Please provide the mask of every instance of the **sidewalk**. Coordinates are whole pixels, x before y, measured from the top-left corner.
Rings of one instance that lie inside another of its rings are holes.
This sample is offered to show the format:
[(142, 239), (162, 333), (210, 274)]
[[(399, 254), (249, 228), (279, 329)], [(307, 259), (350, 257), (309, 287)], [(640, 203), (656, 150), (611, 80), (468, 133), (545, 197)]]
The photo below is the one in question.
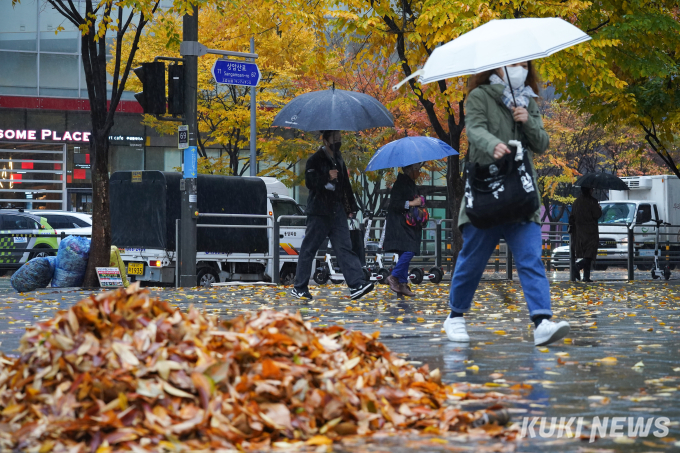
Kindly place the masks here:
[[(425, 363), (442, 371), (444, 381), (465, 381), (482, 386), (474, 392), (498, 392), (516, 396), (509, 406), (514, 421), (521, 426), (523, 416), (582, 417), (588, 422), (594, 417), (668, 417), (671, 421), (670, 431), (665, 438), (654, 437), (620, 440), (607, 437), (593, 442), (563, 438), (527, 438), (495, 448), (496, 442), (483, 441), (480, 445), (472, 438), (429, 438), (425, 436), (389, 436), (369, 444), (335, 446), (336, 451), (387, 451), (396, 452), (429, 451), (585, 451), (590, 448), (608, 451), (678, 451), (680, 447), (680, 408), (676, 392), (680, 387), (680, 320), (679, 316), (680, 286), (677, 280), (667, 281), (649, 281), (582, 284), (555, 282), (551, 285), (555, 318), (568, 320), (573, 328), (568, 340), (547, 348), (534, 348), (532, 330), (519, 282), (484, 281), (479, 288), (472, 311), (467, 318), (472, 343), (466, 347), (449, 343), (441, 329), (441, 323), (448, 313), (448, 284), (425, 284), (415, 287), (418, 295), (414, 300), (400, 301), (394, 299), (386, 286), (380, 286), (375, 293), (357, 302), (350, 302), (346, 286), (313, 287), (314, 304), (303, 304), (289, 297), (285, 288), (247, 286), (183, 291), (155, 290), (155, 294), (186, 309), (191, 303), (222, 317), (234, 317), (243, 312), (264, 309), (299, 311), (314, 325), (340, 324), (347, 328), (369, 332), (380, 331), (383, 343), (416, 364)], [(17, 347), (26, 325), (52, 317), (55, 310), (64, 309), (87, 295), (85, 291), (57, 291), (49, 289), (22, 296), (11, 290), (0, 290), (0, 350), (10, 355)], [(589, 438), (591, 430), (586, 425), (582, 433)]]

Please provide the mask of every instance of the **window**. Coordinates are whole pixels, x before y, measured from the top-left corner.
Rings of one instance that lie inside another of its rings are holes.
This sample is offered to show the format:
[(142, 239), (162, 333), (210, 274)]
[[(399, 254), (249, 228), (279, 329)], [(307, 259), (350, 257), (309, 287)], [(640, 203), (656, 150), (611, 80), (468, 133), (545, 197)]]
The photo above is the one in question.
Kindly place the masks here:
[[(10, 0), (2, 0), (0, 11), (0, 94), (30, 96), (45, 96), (87, 98), (88, 94), (81, 59), (80, 30), (51, 6), (48, 0), (24, 0), (12, 6)], [(111, 58), (109, 45), (115, 37), (116, 31), (108, 31), (106, 38), (107, 58)], [(85, 15), (85, 3), (78, 0), (72, 0), (72, 6), (78, 10), (81, 15)], [(134, 100), (133, 93), (125, 91), (122, 98)], [(124, 16), (131, 10), (126, 6)], [(107, 80), (111, 81), (111, 76), (107, 74)]]
[(39, 224), (33, 219), (29, 217), (25, 216), (8, 214), (3, 214), (3, 219), (2, 228), (5, 230), (35, 230), (39, 229)]
[(73, 223), (69, 221), (69, 216), (53, 215), (43, 215), (49, 225), (54, 229), (65, 229), (74, 228)]
[(74, 228), (84, 228), (91, 227), (91, 223), (89, 223), (83, 219), (71, 216), (69, 218), (74, 225), (75, 225)]
[(635, 203), (601, 203), (602, 215), (598, 221), (601, 224), (626, 223), (632, 223), (635, 212)]
[(89, 227), (92, 226), (83, 220), (76, 217), (67, 215), (51, 214), (42, 215), (47, 221), (50, 226), (54, 229), (68, 229)]
[(3, 61), (0, 65), (0, 94), (19, 95), (36, 95), (37, 91), (37, 62), (35, 53), (17, 52), (0, 52), (0, 61)]
[(636, 223), (639, 224), (646, 223), (652, 220), (652, 214), (651, 205), (647, 204), (641, 204), (638, 208), (636, 219)]
[[(275, 200), (271, 200), (275, 221), (279, 216), (288, 215), (293, 215), (300, 216), (304, 215), (298, 205), (291, 201)], [(306, 226), (306, 219), (282, 219), (281, 224), (283, 226)]]
[(33, 1), (25, 0), (13, 7), (7, 1), (3, 5), (3, 10), (0, 16), (0, 49), (11, 50), (36, 51), (36, 46), (37, 17), (38, 13), (37, 5)]

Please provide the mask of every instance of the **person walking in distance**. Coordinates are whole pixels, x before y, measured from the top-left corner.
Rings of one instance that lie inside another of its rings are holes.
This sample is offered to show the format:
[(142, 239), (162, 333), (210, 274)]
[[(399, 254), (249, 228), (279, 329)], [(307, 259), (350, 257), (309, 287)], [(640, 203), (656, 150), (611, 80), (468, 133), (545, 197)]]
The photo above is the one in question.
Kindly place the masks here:
[(352, 251), (350, 236), (347, 219), (354, 217), (358, 209), (351, 186), (348, 172), (340, 152), (341, 142), (341, 131), (322, 131), (323, 146), (306, 162), (305, 184), (309, 191), (308, 203), (306, 208), (307, 222), (305, 234), (301, 247), (297, 267), (295, 281), (291, 294), (294, 298), (312, 300), (308, 285), (314, 259), (321, 244), (329, 237), (350, 292), (351, 299), (356, 300), (373, 290), (374, 284), (364, 282), (364, 275), (359, 257)]
[(418, 194), (416, 182), (420, 175), (421, 163), (417, 163), (402, 168), (390, 192), (390, 199), (388, 210), (383, 248), (387, 252), (395, 252), (399, 254), (399, 259), (391, 274), (387, 279), (390, 289), (396, 293), (411, 297), (415, 296), (408, 284), (409, 267), (411, 259), (420, 252), (422, 232), (422, 223), (414, 220), (409, 214), (412, 208), (417, 209), (423, 205), (423, 198)]
[(577, 198), (573, 204), (569, 223), (573, 230), (572, 234), (575, 254), (576, 259), (581, 258), (577, 263), (574, 278), (574, 280), (581, 280), (581, 270), (583, 270), (583, 282), (591, 282), (590, 275), (592, 264), (597, 257), (599, 242), (598, 220), (602, 215), (602, 210), (598, 201), (593, 195), (593, 188), (581, 187), (581, 195)]
[[(541, 241), (540, 208), (524, 220), (504, 224), (500, 218), (497, 225), (484, 229), (477, 228), (469, 222), (464, 201), (461, 207), (458, 224), (463, 236), (463, 247), (457, 260), (451, 284), (450, 297), (451, 313), (444, 322), (444, 328), (449, 340), (456, 342), (469, 342), (470, 338), (466, 329), (464, 314), (470, 309), (473, 297), (489, 259), (500, 239), (504, 238), (514, 257), (530, 316), (535, 326), (534, 335), (534, 345), (544, 345), (555, 342), (568, 334), (570, 327), (566, 321), (556, 323), (549, 320), (552, 316), (549, 285), (541, 259)], [(533, 167), (533, 153), (542, 153), (548, 148), (549, 138), (543, 126), (538, 106), (534, 99), (538, 90), (536, 74), (531, 62), (524, 62), (480, 73), (470, 77), (468, 97), (466, 103), (466, 128), (469, 144), (468, 161), (482, 165), (494, 164), (505, 155), (512, 152), (508, 146), (509, 140), (521, 140), (529, 157), (529, 164)], [(533, 170), (533, 185), (537, 187)]]

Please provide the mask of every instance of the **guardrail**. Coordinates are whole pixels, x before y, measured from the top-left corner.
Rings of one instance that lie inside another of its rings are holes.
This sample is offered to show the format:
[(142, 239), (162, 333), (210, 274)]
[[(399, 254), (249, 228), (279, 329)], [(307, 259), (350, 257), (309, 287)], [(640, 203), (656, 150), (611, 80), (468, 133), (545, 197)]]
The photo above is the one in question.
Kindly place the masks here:
[[(678, 225), (661, 225), (657, 236), (656, 227), (653, 227), (653, 238), (648, 225), (633, 225), (625, 223), (600, 225), (600, 230), (612, 227), (625, 228), (626, 236), (625, 240), (615, 241), (607, 239), (607, 233), (600, 233), (600, 259), (595, 261), (595, 269), (599, 266), (619, 266), (627, 268), (627, 280), (634, 280), (636, 271), (650, 270), (656, 261), (659, 266), (654, 272), (670, 270), (680, 266), (680, 239), (677, 232), (680, 228)], [(271, 230), (270, 243), (270, 253), (254, 256), (252, 260), (266, 260), (270, 264), (272, 282), (280, 284), (281, 260), (280, 245), (282, 222), (289, 220), (305, 220), (307, 216), (283, 215), (276, 218), (268, 215), (230, 214), (199, 214), (199, 218), (231, 218), (266, 219), (266, 225), (243, 225), (199, 224), (198, 228), (246, 228)], [(546, 222), (541, 225), (549, 227), (550, 231), (542, 231), (542, 260), (548, 272), (561, 269), (569, 269), (571, 277), (575, 276), (576, 260), (573, 247), (569, 246), (568, 251), (556, 251), (559, 247), (571, 244), (571, 234), (565, 231), (567, 224), (560, 222)], [(450, 273), (453, 260), (451, 249), (453, 228), (457, 228), (452, 219), (431, 219), (423, 230), (423, 244), (434, 243), (434, 253), (428, 253), (421, 248), (421, 253), (414, 257), (414, 266), (429, 261), (439, 268), (447, 266)], [(512, 279), (514, 269), (512, 253), (502, 239), (486, 266), (498, 274), (505, 268), (505, 279)], [(369, 219), (365, 219), (362, 225), (365, 241), (378, 242), (381, 249), (386, 219), (382, 217), (374, 217), (368, 226)], [(302, 225), (282, 225), (287, 229), (307, 229)], [(179, 245), (180, 236), (179, 221), (176, 226), (176, 240)], [(297, 256), (287, 256), (284, 261), (297, 261)], [(433, 239), (426, 238), (431, 233), (435, 234)], [(315, 258), (323, 260), (323, 255)], [(16, 249), (7, 249), (16, 253)]]
[[(196, 228), (224, 228), (229, 229), (233, 228), (244, 229), (267, 229), (275, 230), (275, 223), (272, 216), (268, 215), (244, 214), (227, 214), (199, 213), (197, 218), (231, 218), (254, 219), (263, 219), (267, 220), (267, 225), (240, 225), (218, 224), (197, 224)], [(275, 255), (278, 255), (278, 242), (274, 242), (274, 233), (270, 241), (270, 251), (274, 250), (274, 254), (268, 254), (258, 255), (252, 258), (254, 260), (263, 260), (272, 261), (272, 274), (278, 277), (278, 259), (275, 259)], [(175, 231), (176, 235), (176, 263), (179, 263), (181, 259), (181, 255), (178, 251), (182, 249), (179, 245), (181, 236), (180, 219), (177, 219)], [(179, 266), (175, 264), (175, 277), (176, 287), (179, 287)]]

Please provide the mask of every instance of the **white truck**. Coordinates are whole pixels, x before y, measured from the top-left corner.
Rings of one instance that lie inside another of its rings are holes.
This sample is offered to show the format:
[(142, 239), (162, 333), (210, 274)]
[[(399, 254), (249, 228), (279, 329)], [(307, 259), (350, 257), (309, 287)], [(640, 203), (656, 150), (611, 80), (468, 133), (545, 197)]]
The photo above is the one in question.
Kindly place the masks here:
[[(180, 174), (154, 171), (131, 172), (115, 172), (111, 177), (112, 243), (119, 248), (129, 276), (132, 280), (161, 285), (173, 285), (176, 280), (176, 222), (180, 214)], [(271, 255), (275, 244), (279, 246), (280, 256), (279, 271), (282, 284), (290, 284), (294, 278), (298, 252), (306, 230), (290, 226), (304, 227), (305, 219), (282, 220), (279, 241), (272, 237), (273, 229), (233, 228), (197, 228), (197, 286), (230, 281), (270, 281), (273, 274)], [(235, 218), (199, 217), (197, 224), (248, 225), (272, 225), (273, 219), (283, 215), (303, 215), (302, 210), (289, 195), (288, 189), (274, 178), (257, 178), (199, 175), (197, 200), (199, 213), (254, 215), (267, 215), (271, 218)]]
[[(609, 266), (618, 265), (626, 266), (628, 254), (628, 234), (626, 226), (611, 224), (634, 224), (634, 246), (637, 257), (650, 257), (646, 262), (636, 258), (636, 263), (639, 270), (651, 270), (653, 263), (652, 258), (654, 253), (657, 229), (659, 229), (659, 244), (662, 248), (662, 257), (667, 243), (671, 252), (677, 254), (680, 246), (680, 179), (673, 175), (621, 177), (630, 190), (609, 190), (609, 200), (600, 202), (603, 214), (599, 220), (599, 237), (598, 258), (595, 264), (596, 269), (605, 269)], [(553, 249), (553, 262), (556, 268), (569, 268), (569, 245)], [(669, 263), (671, 269), (675, 268), (675, 263)]]
[[(659, 245), (665, 247), (667, 243), (675, 251), (680, 241), (680, 179), (673, 175), (625, 177), (621, 178), (628, 186), (630, 190), (609, 190), (609, 200), (600, 202), (603, 212), (599, 222), (600, 247), (598, 251), (598, 260), (627, 260), (628, 238), (626, 227), (618, 226), (606, 226), (613, 223), (632, 223), (636, 225), (634, 229), (635, 248), (637, 255), (652, 257), (654, 253), (657, 229), (659, 234)], [(639, 270), (648, 270), (652, 268), (652, 261), (637, 264)]]

